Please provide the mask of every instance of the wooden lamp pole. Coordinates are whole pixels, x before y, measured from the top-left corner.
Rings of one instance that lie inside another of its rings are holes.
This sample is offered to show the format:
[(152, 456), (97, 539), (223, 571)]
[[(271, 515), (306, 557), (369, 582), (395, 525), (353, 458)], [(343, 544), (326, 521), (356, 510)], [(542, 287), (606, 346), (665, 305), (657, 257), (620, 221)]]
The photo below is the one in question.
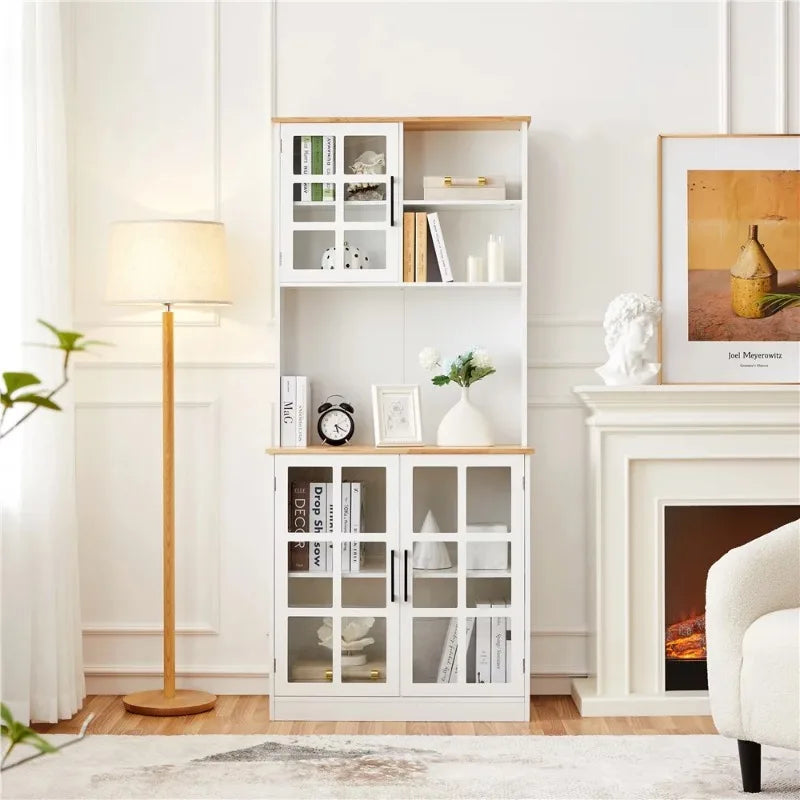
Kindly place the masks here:
[(163, 306), (162, 319), (163, 555), (163, 689), (137, 692), (123, 697), (124, 706), (129, 712), (157, 716), (189, 715), (210, 710), (216, 702), (216, 696), (204, 691), (175, 689), (175, 509), (173, 304), (229, 304), (229, 298), (223, 226), (219, 223), (196, 221), (166, 221), (117, 223), (112, 234), (112, 262), (108, 293), (110, 302), (144, 304), (159, 302)]
[(215, 704), (217, 696), (203, 691), (175, 689), (175, 513), (174, 490), (174, 372), (173, 315), (170, 304), (166, 304), (162, 316), (162, 425), (163, 473), (163, 690), (144, 691), (124, 696), (123, 701), (126, 710), (135, 713), (158, 716), (188, 715), (210, 710)]

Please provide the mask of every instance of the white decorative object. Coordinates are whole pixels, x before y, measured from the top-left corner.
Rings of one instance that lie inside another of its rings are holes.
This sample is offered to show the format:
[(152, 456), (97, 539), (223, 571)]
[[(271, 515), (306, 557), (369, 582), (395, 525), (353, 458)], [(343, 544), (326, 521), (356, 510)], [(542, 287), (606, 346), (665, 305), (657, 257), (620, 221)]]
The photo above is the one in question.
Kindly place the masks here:
[(502, 236), (495, 234), (490, 234), (487, 245), (487, 273), (489, 282), (501, 282), (505, 281), (503, 240)]
[(487, 420), (481, 411), (471, 403), (469, 396), (469, 387), (464, 385), (461, 389), (461, 396), (457, 403), (448, 411), (442, 419), (437, 430), (437, 446), (490, 446), (494, 444), (494, 440), (491, 428)]
[(616, 386), (649, 384), (655, 383), (661, 364), (645, 361), (645, 352), (661, 316), (661, 304), (650, 296), (633, 293), (624, 293), (613, 299), (607, 308), (604, 319), (605, 344), (609, 357), (606, 363), (594, 370), (603, 378), (606, 385)]
[(354, 174), (381, 174), (385, 173), (386, 160), (384, 153), (377, 153), (374, 151), (368, 150), (358, 156), (350, 168)]
[(372, 385), (372, 394), (375, 446), (422, 445), (422, 430), (419, 385)]
[(420, 529), (420, 533), (437, 533), (441, 532), (437, 521), (431, 510), (428, 510)]
[[(478, 570), (509, 570), (509, 543), (505, 538), (501, 541), (469, 542), (467, 546), (466, 568)], [(501, 523), (476, 523), (467, 525), (467, 533), (480, 533), (495, 534), (499, 537), (508, 534), (508, 525)]]
[(484, 282), (486, 281), (485, 265), (484, 258), (480, 256), (469, 255), (467, 258), (467, 281), (471, 283)]
[[(358, 618), (351, 618), (347, 623), (343, 621), (341, 635), (341, 647), (342, 651), (341, 662), (342, 666), (359, 666), (365, 664), (367, 660), (366, 653), (362, 652), (365, 647), (374, 643), (374, 638), (365, 636), (375, 623), (375, 617), (362, 617)], [(317, 631), (320, 645), (333, 651), (333, 631), (331, 618), (325, 618), (322, 625)]]
[(445, 543), (440, 541), (434, 542), (417, 542), (414, 544), (413, 557), (413, 569), (434, 570), (448, 569), (453, 566)]
[[(344, 269), (359, 269), (366, 268), (369, 260), (368, 256), (362, 254), (358, 247), (351, 246), (345, 240), (344, 245)], [(336, 246), (325, 249), (321, 261), (321, 269), (336, 269)]]
[(467, 558), (466, 569), (471, 570), (509, 570), (509, 546), (507, 541), (500, 542), (469, 542), (467, 548)]
[[(435, 570), (451, 568), (452, 564), (445, 542), (439, 541), (420, 541), (414, 543), (413, 556), (413, 566), (416, 569)], [(436, 534), (440, 532), (440, 527), (432, 511), (429, 509), (420, 528), (420, 533)]]
[(494, 442), (492, 431), (488, 422), (482, 413), (469, 400), (469, 387), (475, 382), (496, 372), (488, 351), (483, 348), (475, 346), (466, 352), (451, 360), (442, 360), (438, 351), (431, 347), (424, 348), (419, 354), (420, 366), (431, 371), (440, 366), (442, 372), (431, 379), (435, 386), (442, 386), (454, 383), (462, 388), (461, 398), (447, 413), (441, 422), (437, 431), (437, 446), (491, 446)]

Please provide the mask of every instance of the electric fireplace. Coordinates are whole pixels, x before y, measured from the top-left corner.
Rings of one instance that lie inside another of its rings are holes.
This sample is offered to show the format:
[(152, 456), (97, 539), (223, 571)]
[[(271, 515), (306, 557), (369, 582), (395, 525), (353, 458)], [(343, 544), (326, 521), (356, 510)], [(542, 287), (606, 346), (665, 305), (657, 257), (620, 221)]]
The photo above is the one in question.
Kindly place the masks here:
[(751, 506), (666, 506), (664, 510), (664, 624), (665, 691), (707, 689), (705, 622), (705, 585), (708, 571), (712, 564), (728, 551), (800, 517), (800, 505), (755, 505)]

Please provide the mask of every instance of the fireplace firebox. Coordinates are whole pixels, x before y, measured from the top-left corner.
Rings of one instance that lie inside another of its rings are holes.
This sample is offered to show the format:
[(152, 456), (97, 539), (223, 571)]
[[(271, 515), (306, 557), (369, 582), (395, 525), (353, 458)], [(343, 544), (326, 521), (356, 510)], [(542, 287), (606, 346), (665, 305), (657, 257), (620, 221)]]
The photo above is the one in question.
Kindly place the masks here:
[(670, 506), (665, 507), (664, 534), (665, 691), (707, 689), (705, 622), (705, 589), (707, 574), (710, 566), (729, 550), (761, 536), (778, 527), (800, 517), (800, 505)]

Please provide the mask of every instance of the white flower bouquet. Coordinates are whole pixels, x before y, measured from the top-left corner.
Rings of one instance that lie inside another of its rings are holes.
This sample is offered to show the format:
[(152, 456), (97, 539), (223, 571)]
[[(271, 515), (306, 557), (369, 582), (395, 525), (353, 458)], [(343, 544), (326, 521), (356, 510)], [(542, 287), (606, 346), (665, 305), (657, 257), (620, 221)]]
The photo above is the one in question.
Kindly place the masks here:
[(447, 359), (443, 361), (438, 351), (432, 347), (426, 347), (419, 354), (420, 365), (431, 372), (440, 368), (441, 372), (432, 377), (432, 383), (437, 386), (442, 386), (453, 383), (463, 387), (468, 387), (477, 381), (496, 372), (489, 354), (485, 349), (476, 346), (453, 359)]

